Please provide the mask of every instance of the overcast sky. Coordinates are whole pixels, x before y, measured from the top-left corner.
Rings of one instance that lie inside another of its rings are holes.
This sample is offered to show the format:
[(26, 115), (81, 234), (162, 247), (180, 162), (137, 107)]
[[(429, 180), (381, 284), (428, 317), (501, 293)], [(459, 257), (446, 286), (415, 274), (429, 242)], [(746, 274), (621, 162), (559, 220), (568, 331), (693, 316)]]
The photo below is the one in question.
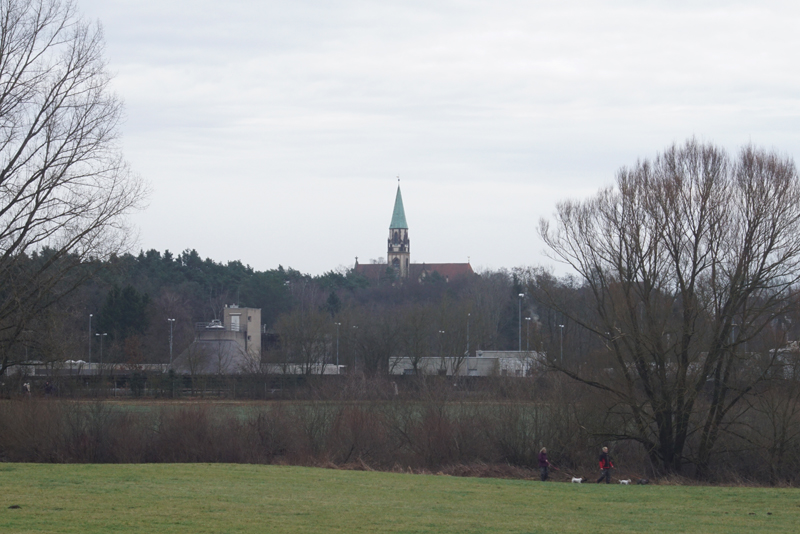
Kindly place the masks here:
[(149, 209), (136, 216), (140, 248), (179, 251), (193, 248), (216, 261), (240, 260), (259, 270), (290, 266), (312, 275), (386, 255), (386, 241), (399, 174), (409, 229), (412, 262), (471, 262), (476, 269), (556, 264), (542, 254), (545, 247), (535, 233), (539, 217), (550, 217), (558, 200), (587, 196), (613, 181), (616, 170), (692, 136), (735, 150), (749, 141), (796, 158), (800, 153), (800, 6), (797, 2), (635, 1), (329, 1), (77, 0), (85, 16), (103, 23), (114, 89), (127, 105), (122, 138), (127, 159), (153, 188)]

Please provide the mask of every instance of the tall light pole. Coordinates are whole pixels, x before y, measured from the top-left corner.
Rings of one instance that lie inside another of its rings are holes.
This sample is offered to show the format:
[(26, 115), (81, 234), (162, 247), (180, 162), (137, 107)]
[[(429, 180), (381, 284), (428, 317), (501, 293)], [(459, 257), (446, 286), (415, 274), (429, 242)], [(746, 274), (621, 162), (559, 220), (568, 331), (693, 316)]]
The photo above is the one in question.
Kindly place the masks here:
[(467, 352), (466, 356), (469, 357), (470, 355), (470, 323), (471, 313), (468, 313), (467, 332)]
[(337, 322), (333, 324), (337, 325), (336, 326), (336, 356), (337, 376), (339, 373), (339, 329), (341, 325), (341, 322)]
[(355, 372), (356, 366), (357, 338), (358, 325), (353, 325), (353, 336), (352, 359), (352, 365), (348, 372), (352, 373)]
[(443, 337), (446, 331), (442, 330), (438, 330), (439, 336), (439, 343), (440, 369), (444, 368), (446, 374), (446, 365), (444, 365), (443, 346)]
[(565, 325), (561, 324), (559, 325), (558, 325), (560, 329), (560, 355), (561, 365), (563, 368), (563, 330)]
[(524, 297), (524, 293), (519, 293), (518, 308), (518, 351), (521, 352), (521, 322), (522, 318), (521, 313), (521, 302)]
[(169, 318), (167, 319), (170, 325), (170, 334), (169, 343), (170, 359), (169, 363), (170, 365), (170, 369), (172, 368), (173, 358), (173, 327), (175, 320), (174, 318)]
[(526, 323), (526, 352), (529, 352), (529, 329), (531, 318), (532, 317), (525, 317)]
[(95, 335), (99, 337), (100, 337), (100, 355), (99, 364), (102, 365), (103, 361), (103, 338), (108, 335), (106, 334), (108, 333), (96, 333)]
[(88, 363), (91, 363), (92, 341), (91, 334), (92, 336), (92, 325), (91, 327), (93, 314), (89, 314), (89, 352)]

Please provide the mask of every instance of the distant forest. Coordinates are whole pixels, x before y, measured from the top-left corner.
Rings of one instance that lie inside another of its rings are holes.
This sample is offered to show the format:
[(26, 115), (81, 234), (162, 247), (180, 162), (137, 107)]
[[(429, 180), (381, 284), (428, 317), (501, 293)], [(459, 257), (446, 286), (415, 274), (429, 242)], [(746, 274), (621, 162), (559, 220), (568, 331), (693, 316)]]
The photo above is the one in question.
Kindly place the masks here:
[[(169, 359), (169, 319), (173, 319), (174, 356), (178, 355), (193, 341), (195, 324), (221, 318), (225, 305), (260, 308), (265, 336), (264, 351), (267, 360), (331, 361), (337, 329), (341, 362), (353, 364), (358, 352), (366, 356), (365, 369), (379, 372), (388, 356), (410, 351), (421, 356), (463, 354), (468, 350), (517, 350), (521, 331), (523, 348), (543, 348), (542, 325), (554, 322), (536, 317), (532, 301), (517, 297), (523, 290), (519, 274), (506, 271), (483, 272), (471, 277), (448, 282), (434, 274), (423, 282), (410, 281), (400, 284), (390, 278), (375, 284), (348, 268), (313, 276), (283, 267), (259, 272), (237, 260), (223, 263), (201, 258), (196, 250), (187, 250), (179, 254), (152, 250), (112, 257), (106, 262), (85, 265), (94, 274), (31, 325), (34, 334), (16, 348), (30, 361), (88, 360), (90, 348), (96, 362), (101, 352), (99, 334), (104, 334), (103, 361), (109, 363), (166, 363)], [(316, 354), (311, 355), (296, 348), (310, 338)], [(281, 353), (281, 338), (294, 347), (292, 355)]]

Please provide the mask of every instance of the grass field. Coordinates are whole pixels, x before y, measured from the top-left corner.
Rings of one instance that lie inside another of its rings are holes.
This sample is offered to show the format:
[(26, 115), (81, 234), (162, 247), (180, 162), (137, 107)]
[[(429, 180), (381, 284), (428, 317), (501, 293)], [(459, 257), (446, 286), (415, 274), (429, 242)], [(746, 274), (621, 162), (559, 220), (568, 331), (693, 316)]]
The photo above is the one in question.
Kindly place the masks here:
[(798, 532), (800, 528), (800, 490), (788, 489), (571, 484), (513, 480), (464, 478), (253, 465), (205, 464), (88, 465), (0, 464), (0, 532), (7, 534), (27, 532), (84, 534), (118, 532), (167, 533), (309, 533), (313, 532), (346, 533), (388, 532), (393, 533), (675, 532)]

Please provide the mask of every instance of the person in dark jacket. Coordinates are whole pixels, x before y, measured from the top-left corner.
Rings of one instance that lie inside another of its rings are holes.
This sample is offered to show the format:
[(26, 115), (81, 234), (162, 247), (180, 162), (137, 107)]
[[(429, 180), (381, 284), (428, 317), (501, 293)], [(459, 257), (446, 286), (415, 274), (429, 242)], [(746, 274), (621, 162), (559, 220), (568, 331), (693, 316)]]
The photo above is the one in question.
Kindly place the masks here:
[(547, 458), (547, 453), (546, 448), (543, 447), (540, 451), (538, 458), (538, 464), (540, 469), (540, 473), (541, 481), (543, 482), (547, 480), (549, 475), (549, 469), (550, 463)]
[(614, 466), (609, 457), (607, 447), (603, 447), (599, 459), (599, 465), (602, 472), (601, 476), (597, 481), (597, 483), (601, 483), (605, 479), (606, 484), (610, 483), (610, 470), (614, 468)]

